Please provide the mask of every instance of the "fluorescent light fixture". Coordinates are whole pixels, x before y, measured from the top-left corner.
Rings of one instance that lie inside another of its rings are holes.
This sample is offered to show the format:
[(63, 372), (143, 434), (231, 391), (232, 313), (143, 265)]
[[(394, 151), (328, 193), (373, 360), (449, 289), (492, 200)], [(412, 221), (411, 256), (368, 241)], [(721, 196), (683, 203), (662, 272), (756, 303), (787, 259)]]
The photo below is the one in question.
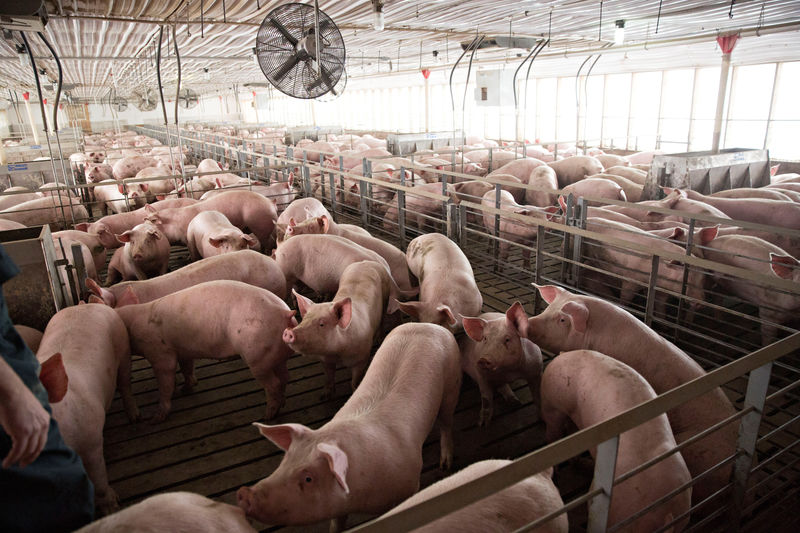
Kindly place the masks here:
[(374, 30), (378, 31), (382, 31), (384, 28), (384, 17), (383, 10), (384, 4), (383, 0), (373, 0), (373, 11), (374, 17), (373, 26)]
[(620, 19), (615, 22), (616, 26), (614, 34), (614, 41), (615, 45), (621, 45), (624, 43), (625, 29), (625, 21)]

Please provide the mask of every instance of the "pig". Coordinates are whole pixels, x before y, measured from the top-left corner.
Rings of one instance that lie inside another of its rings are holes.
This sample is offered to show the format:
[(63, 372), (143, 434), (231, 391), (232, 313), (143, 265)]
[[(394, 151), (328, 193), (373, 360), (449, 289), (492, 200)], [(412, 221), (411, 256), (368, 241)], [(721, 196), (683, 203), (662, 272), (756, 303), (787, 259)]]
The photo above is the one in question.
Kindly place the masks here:
[(23, 224), (9, 220), (4, 219), (0, 218), (0, 231), (4, 231), (9, 230), (26, 228), (27, 226)]
[(11, 187), (4, 190), (0, 196), (0, 211), (11, 208), (28, 201), (40, 199), (44, 196), (41, 192), (33, 192), (26, 188), (22, 187)]
[(462, 155), (485, 170), (486, 169), (490, 172), (499, 168), (519, 158), (514, 152), (503, 150), (493, 150), (490, 157), (488, 149), (468, 151)]
[(290, 219), (294, 219), (296, 223), (300, 223), (307, 219), (322, 216), (327, 216), (332, 220), (330, 213), (328, 211), (318, 199), (311, 197), (306, 198), (300, 198), (293, 201), (283, 211), (277, 219), (277, 232), (281, 237), (288, 226)]
[(259, 384), (264, 387), (267, 399), (266, 420), (273, 418), (285, 402), (284, 393), (288, 377), (286, 362), (292, 351), (281, 339), (283, 329), (296, 325), (294, 314), (282, 300), (269, 291), (237, 281), (220, 280), (202, 283), (167, 295), (147, 303), (136, 303), (115, 309), (128, 329), (132, 352), (144, 356), (151, 364), (158, 382), (159, 404), (152, 422), (162, 422), (171, 410), (171, 399), (175, 384), (175, 371), (179, 362), (184, 376), (184, 391), (189, 393), (197, 382), (194, 373), (194, 358), (220, 359), (239, 354), (248, 365)]
[[(66, 261), (74, 267), (77, 263), (72, 248), (72, 244), (78, 244), (80, 248), (80, 255), (84, 264), (85, 274), (88, 279), (98, 280), (98, 273), (95, 267), (92, 254), (89, 248), (84, 244), (79, 241), (71, 241), (63, 238), (64, 243), (63, 252), (59, 242), (54, 239), (53, 243), (55, 251), (55, 258), (58, 262), (64, 260), (66, 255)], [(73, 305), (79, 303), (73, 300), (69, 290), (70, 285), (74, 286), (80, 292), (81, 282), (77, 269), (69, 271), (65, 265), (59, 265), (57, 268), (61, 281), (65, 288), (66, 292), (70, 295), (68, 299)], [(71, 276), (72, 281), (68, 280)]]
[(622, 166), (626, 167), (630, 165), (630, 163), (625, 157), (617, 155), (611, 154), (600, 154), (600, 155), (593, 156), (602, 164), (604, 168), (608, 168), (616, 166)]
[(81, 223), (76, 225), (75, 229), (98, 237), (102, 245), (108, 249), (119, 248), (123, 243), (117, 240), (115, 235), (131, 229), (145, 221), (145, 217), (154, 211), (170, 208), (184, 207), (198, 202), (192, 199), (169, 199), (159, 201), (142, 208), (129, 212), (106, 216), (93, 223)]
[[(620, 300), (625, 305), (630, 304), (637, 293), (647, 286), (650, 280), (651, 258), (644, 256), (640, 253), (605, 244), (595, 245), (586, 247), (586, 254), (608, 270), (618, 275), (621, 282)], [(648, 247), (655, 250), (684, 255), (685, 251), (682, 246), (657, 238), (652, 234), (629, 225), (608, 219), (598, 219), (589, 217), (587, 221), (587, 230)], [(681, 294), (684, 274), (684, 265), (661, 260), (655, 287)], [(686, 295), (695, 300), (691, 305), (686, 319), (691, 322), (696, 309), (704, 299), (704, 272), (695, 268), (690, 268), (687, 282)], [(667, 294), (656, 291), (655, 309), (660, 315), (666, 313)]]
[(136, 176), (137, 173), (144, 168), (157, 166), (159, 161), (153, 157), (149, 156), (136, 155), (131, 157), (124, 157), (113, 164), (112, 168), (114, 180), (115, 179), (119, 181)]
[(559, 187), (556, 174), (552, 167), (548, 165), (543, 165), (534, 169), (531, 173), (527, 184), (536, 189), (525, 189), (525, 203), (539, 207), (546, 207), (554, 205), (557, 200), (557, 195), (546, 191), (556, 191)]
[(778, 192), (782, 194), (792, 201), (796, 203), (800, 203), (800, 184), (788, 184), (788, 186), (792, 188), (787, 188), (781, 184), (774, 185), (769, 185), (762, 188), (762, 190), (773, 190)]
[[(608, 199), (622, 201), (628, 200), (622, 187), (615, 182), (604, 178), (587, 178), (563, 187), (563, 194), (573, 194), (577, 197), (581, 197), (585, 196), (594, 199)], [(596, 200), (595, 200), (589, 200), (590, 206), (604, 203)]]
[[(573, 423), (579, 430), (595, 425), (656, 397), (656, 393), (648, 382), (631, 367), (599, 352), (588, 350), (561, 352), (548, 366), (542, 378), (542, 415), (546, 425), (546, 440), (552, 442), (565, 436)], [(627, 519), (632, 515), (691, 481), (691, 476), (681, 453), (670, 455), (636, 475), (614, 486), (611, 498), (608, 520), (609, 529)], [(676, 443), (666, 415), (661, 415), (621, 434), (619, 440), (614, 476), (616, 478), (652, 459), (675, 448)], [(682, 531), (688, 523), (692, 489), (688, 487), (625, 526), (621, 530), (635, 532), (653, 531), (668, 526), (670, 531)], [(596, 448), (591, 448), (592, 456), (596, 457)], [(585, 394), (588, 389), (593, 391), (590, 396)]]
[(285, 238), (300, 234), (319, 234), (336, 235), (345, 238), (378, 254), (385, 259), (390, 268), (392, 276), (400, 289), (407, 292), (414, 288), (410, 277), (405, 254), (395, 246), (381, 239), (373, 237), (364, 229), (354, 225), (336, 223), (327, 216), (324, 216), (308, 219), (299, 225), (292, 225), (291, 219)]
[(520, 401), (508, 385), (519, 378), (527, 381), (533, 402), (537, 408), (533, 416), (533, 421), (538, 421), (539, 389), (542, 372), (542, 355), (540, 349), (528, 339), (528, 318), (520, 303), (516, 302), (504, 313), (485, 313), (477, 317), (461, 317), (466, 335), (459, 342), (461, 354), (462, 368), (479, 386), (481, 397), (481, 407), (478, 426), (489, 426), (493, 413), (494, 391), (498, 390), (505, 401), (512, 405), (520, 405)]
[(800, 229), (800, 205), (790, 202), (785, 202), (760, 198), (724, 198), (705, 196), (690, 190), (680, 191), (680, 193), (690, 199), (706, 203), (720, 210), (728, 217), (735, 220), (753, 222), (792, 229)]
[(493, 173), (486, 177), (492, 179), (491, 183), (496, 184), (499, 182), (501, 185), (501, 189), (509, 192), (517, 203), (522, 203), (525, 201), (526, 189), (523, 187), (518, 187), (514, 185), (518, 183), (520, 184), (527, 183), (520, 180), (516, 177), (512, 175), (506, 174)]
[(587, 178), (600, 178), (612, 181), (619, 185), (625, 193), (626, 201), (631, 202), (640, 202), (643, 191), (643, 186), (633, 181), (618, 175), (604, 173), (590, 176)]
[(107, 514), (119, 508), (118, 496), (109, 485), (103, 454), (103, 428), (107, 411), (111, 405), (115, 390), (119, 390), (127, 416), (132, 421), (138, 420), (139, 412), (131, 391), (131, 361), (127, 334), (124, 324), (113, 310), (105, 306), (89, 304), (68, 307), (53, 315), (45, 330), (36, 358), (42, 363), (59, 353), (69, 380), (66, 394), (61, 401), (52, 405), (52, 414), (58, 424), (65, 442), (79, 454), (95, 489), (95, 504), (99, 514)]
[(107, 180), (114, 179), (113, 168), (111, 165), (105, 164), (91, 164), (86, 167), (85, 175), (88, 183), (98, 183)]
[[(391, 278), (391, 269), (385, 259), (378, 254), (342, 237), (331, 235), (321, 235), (308, 234), (296, 236), (281, 243), (275, 253), (275, 259), (286, 277), (287, 288), (293, 287), (298, 280), (322, 296), (335, 294), (338, 290), (340, 279), (346, 267), (353, 263), (361, 261), (375, 261), (383, 266)], [(415, 291), (401, 291), (392, 277), (392, 297), (396, 298), (413, 295)]]
[[(456, 198), (459, 203), (463, 201), (477, 203), (481, 201), (484, 194), (490, 191), (494, 190), (495, 186), (491, 183), (480, 180), (474, 180), (457, 183), (452, 185), (452, 189)], [(468, 213), (468, 216), (473, 215), (472, 213)]]
[[(457, 531), (461, 533), (484, 533), (490, 531), (515, 531), (562, 508), (563, 502), (557, 488), (552, 481), (552, 467), (544, 471), (529, 477), (486, 498), (413, 530), (416, 533), (432, 533), (450, 531)], [(473, 464), (417, 493), (381, 517), (387, 517), (393, 515), (497, 470), (512, 463), (508, 460), (485, 460)], [(568, 519), (565, 512), (535, 529), (539, 533), (568, 533)]]
[(487, 176), (491, 177), (497, 174), (511, 175), (517, 178), (522, 183), (528, 183), (532, 173), (537, 167), (545, 166), (545, 163), (537, 159), (529, 158), (521, 158), (509, 162), (501, 166)]
[(283, 300), (286, 296), (286, 281), (281, 269), (272, 258), (251, 250), (235, 252), (203, 259), (174, 271), (148, 280), (121, 282), (104, 289), (92, 281), (87, 281), (87, 288), (107, 305), (111, 307), (120, 307), (131, 304), (134, 300), (139, 303), (146, 303), (186, 288), (205, 282), (225, 279), (242, 282), (268, 290)]
[(146, 202), (146, 194), (148, 187), (147, 183), (129, 184), (125, 184), (112, 180), (105, 180), (94, 188), (94, 195), (99, 204), (102, 215), (107, 215), (110, 210), (117, 214), (130, 211), (135, 208), (143, 207)]
[(189, 224), (198, 213), (205, 211), (218, 211), (227, 217), (231, 224), (242, 230), (247, 230), (253, 233), (261, 245), (262, 251), (271, 248), (272, 236), (277, 216), (275, 203), (256, 193), (245, 191), (234, 190), (213, 198), (184, 207), (163, 209), (155, 212), (146, 206), (150, 212), (145, 219), (154, 223), (161, 229), (171, 244), (187, 244), (187, 232)]
[(256, 244), (255, 238), (245, 234), (240, 230), (232, 225), (225, 215), (217, 211), (204, 211), (199, 213), (192, 219), (187, 228), (187, 244), (192, 262), (198, 259), (246, 249)]
[(19, 223), (26, 226), (51, 225), (51, 228), (65, 229), (74, 222), (79, 223), (84, 222), (89, 218), (89, 214), (85, 207), (81, 204), (79, 199), (62, 196), (48, 196), (27, 201), (0, 212), (0, 219)]
[(15, 324), (14, 327), (28, 348), (33, 352), (37, 352), (40, 345), (43, 334), (42, 332), (34, 328), (22, 325)]
[(662, 155), (664, 152), (660, 150), (656, 150), (652, 151), (647, 151), (639, 152), (626, 156), (626, 158), (630, 164), (651, 164), (654, 156), (658, 155)]
[(736, 188), (716, 192), (708, 195), (712, 197), (725, 198), (758, 198), (782, 201), (792, 201), (792, 198), (781, 192), (780, 190), (767, 188)]
[(771, 184), (788, 183), (796, 183), (800, 182), (800, 174), (796, 173), (785, 173), (783, 174), (775, 174), (770, 176)]
[(605, 174), (617, 175), (623, 177), (640, 185), (644, 186), (647, 175), (647, 171), (640, 170), (633, 167), (621, 166), (613, 166), (605, 169), (602, 173)]
[[(554, 353), (582, 349), (598, 351), (632, 367), (660, 394), (706, 374), (704, 370), (686, 354), (622, 308), (598, 298), (573, 294), (561, 288), (552, 286), (538, 286), (538, 291), (548, 306), (544, 312), (529, 319), (529, 338), (542, 349)], [(676, 442), (680, 443), (735, 413), (734, 407), (719, 387), (708, 393), (670, 410), (667, 414)], [(731, 456), (735, 450), (738, 424), (729, 424), (683, 449), (681, 453), (692, 476), (696, 477)], [(713, 472), (693, 486), (692, 502), (696, 505), (729, 483), (731, 468), (727, 466)]]
[[(745, 269), (766, 275), (800, 282), (800, 262), (794, 257), (778, 246), (754, 236), (730, 234), (700, 241), (703, 257), (712, 261)], [(717, 275), (714, 279), (726, 294), (732, 294), (759, 307), (759, 316), (762, 321), (761, 330), (763, 344), (768, 344), (777, 339), (779, 329), (773, 324), (785, 324), (795, 319), (800, 308), (800, 296), (741, 279), (734, 279), (729, 276)]]
[(419, 302), (396, 303), (399, 309), (420, 321), (445, 326), (456, 332), (462, 328), (461, 316), (475, 316), (479, 314), (483, 303), (482, 297), (475, 281), (473, 271), (468, 259), (457, 245), (444, 235), (435, 233), (418, 236), (409, 243), (406, 253), (409, 268), (420, 282)]
[(197, 168), (196, 172), (199, 174), (205, 173), (220, 172), (223, 170), (219, 163), (213, 159), (207, 158), (201, 161), (197, 164)]
[(327, 379), (323, 399), (331, 399), (335, 393), (335, 374), (337, 361), (351, 369), (351, 387), (354, 392), (365, 372), (373, 346), (379, 335), (384, 311), (387, 305), (392, 283), (391, 279), (383, 266), (373, 261), (361, 261), (348, 266), (342, 274), (336, 294), (331, 302), (317, 304), (293, 290), (302, 319), (299, 326), (286, 328), (283, 333), (283, 341), (297, 353), (319, 357), (324, 367)]
[(153, 223), (145, 222), (116, 236), (116, 238), (125, 245), (116, 249), (109, 263), (106, 284), (110, 285), (119, 281), (140, 280), (165, 274), (168, 267), (170, 246), (163, 234)]
[[(405, 193), (405, 214), (407, 222), (413, 220), (418, 228), (423, 229), (426, 224), (434, 224), (436, 220), (441, 219), (442, 215), (443, 204), (448, 198), (455, 199), (453, 184), (446, 184), (447, 196), (439, 200), (409, 192)], [(383, 227), (388, 231), (394, 231), (398, 226), (398, 208), (396, 204), (391, 204), (384, 215)], [(442, 183), (437, 183), (415, 185), (412, 189), (416, 192), (438, 195), (442, 195)]]
[(563, 160), (546, 163), (556, 172), (560, 189), (561, 188), (581, 180), (586, 176), (601, 173), (603, 172), (603, 166), (595, 157), (579, 155), (566, 158)]
[[(501, 262), (500, 266), (501, 271), (508, 259), (510, 246), (510, 241), (525, 245), (532, 245), (537, 237), (538, 224), (537, 220), (544, 220), (547, 212), (536, 207), (517, 204), (514, 199), (508, 191), (502, 190), (500, 198), (500, 210), (530, 217), (528, 223), (523, 222), (500, 215), (499, 233), (499, 258)], [(496, 215), (488, 211), (483, 211), (483, 225), (488, 233), (495, 236), (495, 227)], [(496, 190), (490, 190), (482, 197), (482, 206), (496, 208)], [(523, 268), (530, 269), (530, 249), (522, 248)]]
[(124, 531), (128, 533), (170, 533), (174, 532), (213, 533), (223, 532), (234, 533), (253, 533), (257, 532), (249, 524), (244, 513), (239, 507), (214, 501), (201, 495), (187, 492), (170, 492), (152, 496), (123, 510), (92, 523), (80, 529), (75, 533), (107, 533), (113, 531)]
[(359, 387), (331, 420), (317, 430), (298, 424), (268, 425), (256, 424), (261, 434), (286, 452), (275, 472), (252, 487), (241, 487), (237, 494), (238, 504), (249, 516), (269, 524), (303, 525), (333, 518), (332, 530), (344, 529), (348, 513), (383, 513), (418, 491), (422, 466), (422, 446), (437, 419), (440, 431), (440, 467), (450, 469), (453, 455), (452, 424), (461, 382), (458, 347), (451, 333), (442, 327), (430, 324), (404, 324), (392, 330), (380, 346)]
[(166, 178), (172, 174), (172, 170), (167, 166), (160, 164), (156, 166), (144, 168), (137, 173), (135, 177), (136, 180), (150, 179), (151, 181), (131, 183), (127, 184), (130, 186), (137, 184), (146, 193), (146, 197), (150, 199), (166, 195), (180, 185), (181, 178)]

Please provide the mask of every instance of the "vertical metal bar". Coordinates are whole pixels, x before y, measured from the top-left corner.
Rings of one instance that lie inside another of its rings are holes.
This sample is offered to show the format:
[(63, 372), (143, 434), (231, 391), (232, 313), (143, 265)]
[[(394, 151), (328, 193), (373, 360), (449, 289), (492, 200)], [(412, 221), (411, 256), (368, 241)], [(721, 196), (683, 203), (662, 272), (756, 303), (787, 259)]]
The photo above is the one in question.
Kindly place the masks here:
[(750, 372), (743, 409), (754, 407), (753, 411), (745, 415), (740, 422), (737, 443), (737, 454), (732, 475), (733, 489), (733, 504), (731, 508), (731, 525), (734, 531), (739, 531), (741, 526), (741, 512), (744, 506), (745, 495), (748, 479), (753, 462), (758, 432), (761, 422), (772, 369), (772, 362), (769, 362)]
[(359, 180), (359, 195), (361, 215), (362, 225), (364, 228), (368, 228), (368, 221), (369, 223), (367, 208), (367, 191), (366, 182), (362, 180)]
[[(401, 190), (397, 190), (397, 197), (398, 221), (398, 228), (400, 239), (401, 248), (405, 250), (406, 244), (405, 210), (405, 191)], [(406, 186), (406, 176), (405, 167), (401, 165), (400, 174), (400, 186)]]
[(645, 315), (645, 324), (650, 327), (652, 323), (654, 305), (656, 294), (656, 285), (658, 277), (658, 270), (660, 261), (660, 257), (656, 255), (653, 255), (651, 263), (651, 271), (648, 286)]
[[(492, 248), (493, 252), (493, 257), (495, 269), (497, 269), (499, 265), (497, 260), (499, 247), (500, 227), (500, 215), (495, 213), (494, 220), (494, 236)], [(495, 208), (500, 211), (501, 205), (501, 193), (502, 191), (501, 186), (498, 182), (495, 186)], [(491, 159), (489, 163), (489, 168), (491, 168)]]
[(602, 489), (602, 493), (589, 500), (588, 507), (589, 516), (587, 529), (587, 533), (602, 533), (606, 532), (613, 487), (614, 475), (617, 459), (619, 436), (615, 436), (597, 445), (595, 462), (594, 476), (591, 489)]
[(76, 287), (77, 293), (77, 301), (83, 300), (87, 293), (85, 281), (87, 276), (86, 271), (86, 267), (83, 258), (81, 246), (79, 243), (73, 243), (71, 247), (73, 260), (78, 280), (78, 287)]
[[(330, 193), (331, 209), (331, 213), (334, 219), (334, 222), (338, 222), (337, 211), (336, 193), (334, 172), (330, 172), (329, 175)], [(324, 182), (324, 178), (322, 181)], [(324, 190), (323, 195), (324, 197)]]
[[(491, 173), (493, 169), (493, 148), (489, 146), (488, 151), (489, 149), (488, 158), (488, 173)], [(462, 167), (463, 167), (463, 153), (462, 155)], [(462, 168), (462, 172), (463, 172), (463, 168)]]
[(455, 242), (460, 242), (459, 232), (460, 228), (458, 221), (459, 210), (457, 205), (451, 202), (446, 202), (447, 212), (447, 234), (449, 238)]
[[(684, 264), (684, 268), (681, 289), (681, 297), (678, 301), (678, 306), (676, 318), (676, 325), (680, 322), (681, 314), (684, 304), (684, 298), (687, 292), (687, 287), (689, 272), (689, 265)], [(693, 248), (694, 231), (696, 222), (695, 218), (691, 218), (689, 224), (685, 248), (686, 256), (690, 255)], [(675, 329), (675, 339), (679, 335), (677, 326)]]
[(308, 166), (304, 165), (302, 169), (304, 180), (304, 191), (306, 196), (310, 196), (311, 185), (310, 184), (310, 170)]
[[(579, 282), (580, 270), (579, 265), (581, 261), (582, 251), (582, 236), (576, 234), (573, 238), (572, 259), (573, 260), (571, 278), (575, 287), (579, 287)], [(580, 197), (577, 204), (578, 210), (577, 215), (576, 226), (582, 229), (586, 229), (587, 203), (584, 197)]]
[[(568, 264), (566, 260), (569, 255), (571, 236), (569, 232), (565, 231), (563, 237), (561, 253), (562, 260), (561, 265), (561, 280), (565, 282), (568, 272)], [(566, 226), (570, 226), (574, 225), (573, 215), (574, 209), (574, 196), (571, 192), (567, 197), (566, 202), (566, 210), (564, 214), (564, 223)]]
[(459, 204), (459, 216), (458, 220), (459, 226), (459, 244), (462, 249), (466, 249), (467, 233), (467, 209), (466, 205)]
[[(542, 284), (543, 255), (542, 253), (545, 236), (545, 227), (540, 224), (537, 228), (537, 235), (536, 252), (534, 276), (534, 282), (538, 285)], [(534, 314), (538, 309), (540, 296), (538, 290), (534, 290)]]

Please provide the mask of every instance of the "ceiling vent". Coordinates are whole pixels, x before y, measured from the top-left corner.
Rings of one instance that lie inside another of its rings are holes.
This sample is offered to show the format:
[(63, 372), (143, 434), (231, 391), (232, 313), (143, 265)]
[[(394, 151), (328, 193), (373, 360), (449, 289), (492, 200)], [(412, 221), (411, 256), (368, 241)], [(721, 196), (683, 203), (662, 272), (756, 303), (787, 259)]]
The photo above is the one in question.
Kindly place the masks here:
[[(501, 36), (486, 36), (478, 48), (478, 49), (493, 48), (506, 48), (529, 49), (533, 48), (538, 42), (538, 38), (528, 37), (510, 37), (507, 35)], [(472, 41), (467, 41), (460, 43), (463, 50), (467, 49), (471, 42)]]

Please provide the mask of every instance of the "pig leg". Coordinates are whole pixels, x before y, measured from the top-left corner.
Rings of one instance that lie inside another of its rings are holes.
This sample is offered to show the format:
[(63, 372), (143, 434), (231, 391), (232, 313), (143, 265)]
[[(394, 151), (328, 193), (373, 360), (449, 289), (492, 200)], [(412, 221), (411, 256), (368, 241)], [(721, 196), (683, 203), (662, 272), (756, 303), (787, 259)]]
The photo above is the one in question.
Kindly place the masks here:
[(481, 410), (480, 410), (478, 426), (481, 427), (486, 427), (490, 423), (493, 413), (493, 405), (494, 389), (483, 377), (480, 372), (470, 369), (469, 369), (468, 373), (477, 384), (480, 390), (481, 402)]
[(131, 422), (137, 422), (140, 418), (140, 413), (131, 389), (131, 359), (129, 355), (125, 355), (120, 363), (117, 373), (117, 387), (121, 397), (126, 414)]
[(266, 397), (266, 420), (270, 420), (275, 417), (285, 402), (284, 394), (286, 381), (281, 370), (271, 369), (263, 373), (254, 374), (255, 378), (264, 389)]
[(362, 379), (366, 371), (368, 360), (363, 361), (358, 363), (353, 366), (351, 372), (351, 387), (353, 392), (355, 391)]
[(452, 389), (445, 388), (440, 408), (437, 417), (440, 433), (440, 470), (448, 471), (452, 468), (454, 451), (453, 432), (454, 413), (458, 402), (458, 398), (461, 385), (460, 374), (455, 384), (452, 384)]
[(198, 382), (194, 370), (195, 361), (192, 359), (183, 358), (178, 361), (182, 375), (184, 376), (184, 384), (181, 391), (185, 394), (191, 393)]
[(164, 353), (156, 360), (151, 362), (157, 380), (159, 393), (159, 405), (150, 423), (159, 423), (165, 420), (171, 409), (171, 399), (174, 392), (175, 384), (175, 375), (177, 364), (177, 355), (174, 353)]
[(105, 286), (107, 287), (119, 282), (122, 281), (122, 274), (118, 269), (111, 265), (109, 265), (107, 272), (107, 276)]
[(526, 270), (530, 270), (531, 262), (531, 250), (527, 249), (523, 249), (522, 253), (523, 261), (523, 268)]
[(329, 533), (339, 533), (346, 529), (347, 515), (342, 516), (331, 519), (329, 527)]
[(93, 439), (94, 445), (82, 457), (88, 476), (94, 485), (95, 491), (95, 499), (98, 516), (104, 516), (113, 513), (119, 509), (119, 499), (117, 494), (109, 485), (107, 472), (103, 454), (103, 442), (102, 433)]
[(629, 281), (623, 279), (622, 282), (620, 294), (620, 301), (623, 306), (627, 306), (631, 304), (639, 290), (639, 286), (636, 284)]

